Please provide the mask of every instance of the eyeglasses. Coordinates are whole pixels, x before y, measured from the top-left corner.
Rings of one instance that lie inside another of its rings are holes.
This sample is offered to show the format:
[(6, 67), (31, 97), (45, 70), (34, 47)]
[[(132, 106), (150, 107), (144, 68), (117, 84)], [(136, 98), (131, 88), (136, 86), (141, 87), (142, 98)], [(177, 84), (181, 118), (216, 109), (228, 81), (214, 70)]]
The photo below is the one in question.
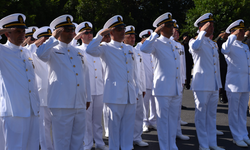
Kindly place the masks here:
[(174, 26), (173, 23), (165, 23), (165, 27), (169, 28)]
[(75, 28), (74, 27), (70, 28), (68, 27), (64, 27), (64, 32), (74, 32), (75, 30)]
[(126, 29), (124, 28), (126, 27), (115, 27), (115, 29), (119, 32)]
[(87, 31), (83, 33), (86, 34), (84, 35), (93, 34), (93, 31), (87, 32)]

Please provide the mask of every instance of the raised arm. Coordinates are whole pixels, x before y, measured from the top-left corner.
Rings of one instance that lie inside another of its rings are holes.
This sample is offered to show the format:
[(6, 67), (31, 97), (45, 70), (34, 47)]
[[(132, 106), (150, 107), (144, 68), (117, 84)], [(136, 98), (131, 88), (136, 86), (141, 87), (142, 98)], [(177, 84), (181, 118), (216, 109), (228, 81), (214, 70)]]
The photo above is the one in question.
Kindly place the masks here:
[(38, 57), (43, 61), (46, 62), (50, 59), (50, 50), (59, 43), (57, 39), (59, 37), (63, 30), (63, 28), (59, 28), (57, 29), (53, 32), (51, 37), (41, 45), (39, 47), (37, 50), (37, 52), (36, 52)]
[(240, 31), (238, 28), (237, 30), (232, 33), (228, 38), (226, 42), (223, 43), (221, 51), (223, 54), (227, 54), (230, 53), (230, 50), (233, 43), (237, 38), (237, 36)]
[(201, 27), (203, 28), (201, 28), (197, 38), (189, 43), (190, 50), (192, 53), (192, 51), (194, 52), (200, 50), (200, 48), (205, 37), (205, 34), (208, 32), (206, 32), (208, 29), (210, 25), (210, 22), (207, 22), (206, 24)]

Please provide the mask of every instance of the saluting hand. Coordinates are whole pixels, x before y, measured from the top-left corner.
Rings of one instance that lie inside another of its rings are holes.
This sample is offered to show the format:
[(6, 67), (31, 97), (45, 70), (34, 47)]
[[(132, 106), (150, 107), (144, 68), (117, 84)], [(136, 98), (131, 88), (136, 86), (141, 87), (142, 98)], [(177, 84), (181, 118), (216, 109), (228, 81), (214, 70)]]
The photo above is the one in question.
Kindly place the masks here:
[(160, 26), (156, 28), (154, 32), (157, 32), (155, 33), (160, 34), (160, 32), (163, 28), (165, 25), (166, 24), (164, 24), (160, 25)]
[(104, 36), (108, 34), (113, 30), (114, 30), (115, 27), (111, 28), (104, 29), (102, 32), (98, 33), (102, 36)]
[(57, 40), (58, 38), (61, 34), (63, 32), (64, 28), (59, 28), (55, 30), (52, 34), (52, 36), (54, 36)]
[(237, 36), (240, 32), (240, 29), (236, 29), (238, 30), (235, 30), (232, 34)]
[(31, 39), (31, 37), (28, 37), (28, 39), (27, 37), (21, 45), (23, 47), (27, 44), (29, 44)]
[(45, 37), (42, 37), (40, 38), (33, 43), (36, 44), (37, 48), (38, 47), (45, 41)]
[(0, 29), (0, 35), (1, 35), (7, 32), (10, 32), (16, 29), (14, 28), (2, 28), (4, 29)]
[(203, 25), (200, 31), (207, 31), (210, 25), (210, 22), (208, 22), (204, 25)]

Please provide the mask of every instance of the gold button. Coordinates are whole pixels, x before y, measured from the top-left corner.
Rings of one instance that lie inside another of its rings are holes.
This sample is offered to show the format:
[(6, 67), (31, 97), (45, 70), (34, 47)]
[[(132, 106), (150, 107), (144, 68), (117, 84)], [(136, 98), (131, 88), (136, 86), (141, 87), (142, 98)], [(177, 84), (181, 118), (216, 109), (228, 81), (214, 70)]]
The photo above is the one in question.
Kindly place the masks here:
[(171, 42), (168, 43), (171, 44)]
[(95, 64), (95, 61), (94, 62)]
[(178, 79), (178, 77), (175, 78)]
[(28, 69), (25, 70), (28, 71)]
[(128, 62), (125, 63), (128, 64)]
[(214, 47), (211, 48), (214, 49)]
[(216, 71), (215, 72), (216, 74)]
[(129, 84), (129, 81), (128, 82)]
[(178, 70), (178, 67), (177, 68)]
[(23, 52), (23, 50), (20, 50), (20, 52)]
[(215, 57), (215, 55), (212, 56)]
[(78, 76), (78, 73), (76, 73), (76, 76)]
[(31, 82), (31, 80), (27, 80), (30, 82)]
[(120, 47), (123, 48), (123, 46)]
[(171, 50), (174, 51), (174, 50), (175, 49)]
[(31, 93), (31, 90), (28, 92)]
[(73, 59), (71, 56), (70, 59)]
[(75, 67), (75, 65), (72, 66)]
[(94, 77), (97, 78), (97, 77), (98, 76)]
[(24, 59), (23, 61), (25, 62), (27, 60)]
[(126, 53), (125, 54), (126, 56)]
[(154, 68), (153, 66), (152, 68)]
[(67, 51), (70, 52), (70, 50)]
[(152, 61), (151, 60), (151, 62), (152, 62)]
[(126, 72), (129, 73), (129, 71)]
[(79, 84), (76, 85), (79, 86)]
[(177, 59), (176, 57), (175, 60)]
[(95, 71), (97, 70), (96, 68)]

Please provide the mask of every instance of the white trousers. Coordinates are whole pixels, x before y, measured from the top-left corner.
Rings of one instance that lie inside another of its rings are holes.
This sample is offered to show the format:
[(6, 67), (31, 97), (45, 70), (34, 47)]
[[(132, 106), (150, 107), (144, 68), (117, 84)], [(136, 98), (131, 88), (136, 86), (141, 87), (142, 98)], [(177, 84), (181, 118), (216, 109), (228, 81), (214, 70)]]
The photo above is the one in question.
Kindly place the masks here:
[(156, 109), (154, 96), (152, 96), (152, 91), (151, 89), (147, 89), (146, 91), (146, 95), (144, 97), (144, 102), (143, 115), (144, 113), (143, 125), (149, 126), (150, 125), (156, 125), (157, 116), (156, 115)]
[(236, 141), (245, 139), (249, 139), (248, 135), (247, 124), (247, 111), (249, 96), (249, 92), (245, 92), (241, 93), (237, 92), (228, 92), (227, 90), (228, 104), (228, 113), (229, 127), (232, 134), (234, 140)]
[(52, 130), (54, 145), (55, 150), (82, 150), (83, 148), (84, 131), (85, 127), (85, 109), (78, 109), (54, 108), (50, 108), (52, 115)]
[(0, 150), (4, 150), (5, 148), (5, 142), (4, 138), (3, 131), (2, 121), (0, 121)]
[(178, 117), (179, 107), (181, 100), (181, 96), (168, 96), (170, 97), (164, 96), (156, 96), (155, 99), (156, 108), (157, 112), (157, 127), (158, 139), (160, 147), (160, 150), (173, 150), (174, 147), (177, 150), (178, 150), (175, 140), (176, 138), (176, 134), (178, 121)]
[(105, 103), (103, 105), (103, 118), (104, 128), (105, 134), (109, 135), (107, 134), (109, 134), (108, 125), (108, 119), (109, 109)]
[(48, 107), (46, 106), (41, 106), (40, 109), (39, 126), (39, 133), (40, 145), (42, 150), (54, 150), (54, 147), (52, 143), (51, 133), (52, 123), (51, 117), (51, 113)]
[(102, 137), (103, 131), (102, 122), (102, 118), (103, 100), (103, 95), (92, 95), (92, 101), (88, 109), (87, 111), (86, 109), (86, 126), (84, 138), (84, 149), (91, 149), (93, 145), (93, 138), (95, 142), (95, 147), (102, 147), (106, 144), (103, 141)]
[(131, 150), (133, 147), (133, 136), (135, 120), (136, 110), (136, 104), (116, 104), (106, 103), (106, 104), (109, 108), (109, 124), (108, 122), (109, 130), (109, 150), (119, 150), (120, 147), (121, 149), (122, 150)]
[(196, 107), (195, 108), (195, 122), (196, 130), (198, 138), (199, 143), (201, 147), (206, 148), (213, 147), (217, 146), (216, 124), (216, 114), (218, 101), (219, 95), (219, 91), (194, 91), (194, 98)]
[(143, 101), (144, 103), (143, 99), (143, 95), (139, 95), (136, 108), (135, 126), (134, 127), (134, 137), (133, 141), (138, 142), (142, 141), (142, 137), (141, 136), (143, 132), (143, 105), (144, 105)]
[(35, 150), (39, 148), (39, 131), (38, 116), (31, 115), (33, 116), (29, 117), (0, 117), (0, 119), (2, 126), (2, 130), (4, 137), (5, 150)]
[(182, 98), (183, 98), (181, 94), (181, 99), (179, 107), (178, 115), (178, 119), (177, 130), (177, 135), (182, 135), (181, 124), (181, 112), (182, 102)]

